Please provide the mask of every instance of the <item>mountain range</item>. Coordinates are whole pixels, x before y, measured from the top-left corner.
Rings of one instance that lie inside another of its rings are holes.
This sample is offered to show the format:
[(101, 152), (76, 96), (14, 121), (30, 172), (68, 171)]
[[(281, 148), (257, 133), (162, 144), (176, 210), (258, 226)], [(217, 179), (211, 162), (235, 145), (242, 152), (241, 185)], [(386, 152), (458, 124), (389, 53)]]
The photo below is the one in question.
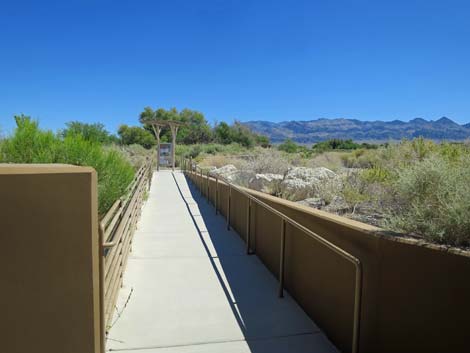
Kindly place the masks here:
[(273, 143), (278, 143), (290, 139), (298, 143), (305, 144), (314, 143), (334, 138), (349, 139), (360, 142), (381, 142), (422, 137), (438, 141), (460, 141), (470, 138), (470, 123), (461, 126), (445, 116), (435, 121), (416, 118), (406, 122), (398, 120), (388, 121), (365, 121), (341, 118), (335, 119), (321, 119), (306, 121), (286, 121), (277, 123), (266, 121), (251, 121), (243, 123), (254, 132), (268, 136)]

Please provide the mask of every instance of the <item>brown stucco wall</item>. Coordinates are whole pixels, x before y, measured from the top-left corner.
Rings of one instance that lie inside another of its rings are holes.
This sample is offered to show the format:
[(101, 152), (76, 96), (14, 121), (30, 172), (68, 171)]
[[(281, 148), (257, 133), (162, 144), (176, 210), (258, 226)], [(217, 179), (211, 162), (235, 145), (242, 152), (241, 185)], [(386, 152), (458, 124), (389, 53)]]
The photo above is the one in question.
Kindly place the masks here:
[(97, 183), (95, 171), (91, 168), (56, 165), (0, 165), (0, 242), (1, 246), (0, 267), (0, 292), (1, 314), (0, 326), (1, 346), (0, 351), (11, 353), (98, 353), (101, 349), (101, 337), (99, 291), (99, 259), (97, 205)]
[[(381, 229), (303, 206), (258, 192), (246, 189), (251, 194), (360, 259), (363, 267), (363, 280), (360, 334), (360, 352), (470, 352), (468, 340), (470, 327), (470, 256), (466, 253), (385, 234)], [(285, 277), (287, 290), (322, 329), (341, 351), (347, 352), (351, 350), (354, 283), (354, 269), (352, 265), (298, 230), (288, 226), (286, 234), (286, 260)], [(251, 247), (276, 277), (279, 272), (280, 234), (281, 221), (278, 217), (260, 206), (254, 206), (252, 210)], [(232, 189), (231, 225), (245, 240), (247, 197)], [(225, 201), (220, 205), (225, 215), (228, 186), (219, 182), (220, 199)]]

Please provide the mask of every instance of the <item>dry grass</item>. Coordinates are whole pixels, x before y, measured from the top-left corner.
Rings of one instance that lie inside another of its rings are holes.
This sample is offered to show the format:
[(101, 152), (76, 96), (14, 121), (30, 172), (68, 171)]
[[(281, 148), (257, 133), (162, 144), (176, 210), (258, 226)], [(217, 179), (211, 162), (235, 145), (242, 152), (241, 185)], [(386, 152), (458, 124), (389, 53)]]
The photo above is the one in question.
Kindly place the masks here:
[(274, 149), (256, 148), (249, 153), (232, 155), (222, 154), (206, 155), (199, 165), (205, 167), (209, 167), (211, 166), (219, 168), (225, 165), (231, 164), (238, 168), (236, 169), (251, 171), (257, 173), (271, 173), (284, 175), (287, 171), (289, 167), (293, 165), (292, 161), (289, 161), (287, 154)]
[(218, 168), (222, 167), (226, 165), (232, 164), (239, 169), (243, 169), (245, 161), (239, 156), (235, 155), (234, 156), (221, 154), (216, 155), (206, 155), (199, 164), (202, 167), (214, 167)]
[(333, 171), (337, 171), (344, 167), (343, 160), (345, 156), (350, 154), (350, 152), (337, 152), (331, 151), (333, 152), (327, 152), (316, 154), (310, 159), (306, 160), (306, 166), (310, 168), (323, 167), (327, 168)]

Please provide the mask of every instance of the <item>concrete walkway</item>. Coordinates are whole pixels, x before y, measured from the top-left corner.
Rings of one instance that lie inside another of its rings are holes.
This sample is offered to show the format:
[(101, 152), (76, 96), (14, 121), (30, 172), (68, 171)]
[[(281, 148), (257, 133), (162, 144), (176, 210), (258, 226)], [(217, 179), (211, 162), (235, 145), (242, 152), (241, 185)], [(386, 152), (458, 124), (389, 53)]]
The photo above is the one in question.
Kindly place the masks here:
[(284, 299), (277, 298), (278, 282), (257, 257), (245, 255), (244, 243), (234, 231), (227, 231), (224, 218), (215, 215), (214, 208), (202, 198), (193, 186), (189, 186), (183, 174), (179, 172), (161, 171), (154, 174), (152, 187), (134, 238), (133, 251), (129, 260), (107, 344), (107, 350), (137, 353), (224, 353), (275, 353), (288, 352), (311, 353), (336, 352), (334, 347), (287, 293)]

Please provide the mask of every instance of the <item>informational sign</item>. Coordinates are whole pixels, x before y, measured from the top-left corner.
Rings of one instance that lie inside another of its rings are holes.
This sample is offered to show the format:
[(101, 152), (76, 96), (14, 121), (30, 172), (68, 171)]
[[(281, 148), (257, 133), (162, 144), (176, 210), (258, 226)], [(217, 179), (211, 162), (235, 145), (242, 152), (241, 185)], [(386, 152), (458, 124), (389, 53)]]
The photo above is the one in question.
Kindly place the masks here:
[(170, 167), (172, 164), (172, 144), (170, 143), (161, 143), (160, 146), (159, 165), (165, 167)]

